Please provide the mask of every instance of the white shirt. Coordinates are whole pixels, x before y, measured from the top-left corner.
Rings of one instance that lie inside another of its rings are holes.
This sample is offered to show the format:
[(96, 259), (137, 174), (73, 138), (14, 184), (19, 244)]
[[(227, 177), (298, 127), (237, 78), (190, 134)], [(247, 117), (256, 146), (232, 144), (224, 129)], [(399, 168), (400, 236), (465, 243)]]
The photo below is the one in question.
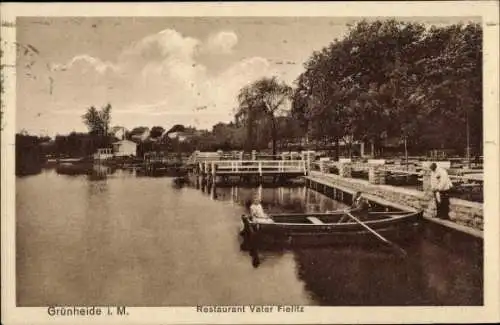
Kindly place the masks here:
[(444, 191), (448, 190), (453, 186), (451, 181), (446, 170), (440, 167), (437, 167), (435, 171), (431, 171), (430, 178), (431, 190), (436, 191)]
[(250, 212), (252, 217), (259, 218), (268, 218), (268, 217), (264, 211), (262, 205), (260, 204), (255, 204), (255, 203), (250, 206)]

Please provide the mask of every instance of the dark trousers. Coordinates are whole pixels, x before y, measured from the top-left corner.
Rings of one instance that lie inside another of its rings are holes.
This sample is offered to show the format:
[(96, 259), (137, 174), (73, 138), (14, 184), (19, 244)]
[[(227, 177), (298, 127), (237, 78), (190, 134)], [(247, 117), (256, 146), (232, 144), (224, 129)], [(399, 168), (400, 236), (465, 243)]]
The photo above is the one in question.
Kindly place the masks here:
[(438, 202), (436, 196), (435, 197), (437, 212), (437, 217), (443, 219), (449, 219), (449, 191), (439, 191), (440, 195), (440, 202)]

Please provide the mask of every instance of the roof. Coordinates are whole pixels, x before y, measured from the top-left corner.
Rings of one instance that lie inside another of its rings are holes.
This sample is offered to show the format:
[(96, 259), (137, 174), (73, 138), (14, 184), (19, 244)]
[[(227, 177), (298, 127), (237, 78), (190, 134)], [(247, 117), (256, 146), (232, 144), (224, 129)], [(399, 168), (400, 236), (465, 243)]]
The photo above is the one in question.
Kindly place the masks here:
[(123, 140), (117, 141), (112, 144), (119, 144), (127, 142), (130, 143), (137, 145), (137, 144), (136, 142), (125, 139)]

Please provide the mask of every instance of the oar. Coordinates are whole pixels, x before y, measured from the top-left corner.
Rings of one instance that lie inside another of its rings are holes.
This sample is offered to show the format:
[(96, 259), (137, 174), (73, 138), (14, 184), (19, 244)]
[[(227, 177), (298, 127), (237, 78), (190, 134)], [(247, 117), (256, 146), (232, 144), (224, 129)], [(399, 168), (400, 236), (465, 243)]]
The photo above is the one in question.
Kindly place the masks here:
[(407, 255), (406, 251), (397, 245), (390, 241), (385, 238), (371, 228), (354, 216), (349, 212), (345, 212), (346, 216), (347, 215), (373, 234), (378, 238), (393, 248), (399, 251), (406, 257)]

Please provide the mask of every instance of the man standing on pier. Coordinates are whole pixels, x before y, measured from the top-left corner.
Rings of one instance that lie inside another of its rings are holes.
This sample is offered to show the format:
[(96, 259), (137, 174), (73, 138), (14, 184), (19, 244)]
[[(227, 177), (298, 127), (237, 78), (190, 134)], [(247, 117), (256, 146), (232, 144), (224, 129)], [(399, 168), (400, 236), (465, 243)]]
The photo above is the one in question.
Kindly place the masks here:
[(443, 168), (437, 166), (435, 162), (430, 165), (431, 174), (430, 175), (430, 184), (436, 204), (437, 213), (437, 217), (443, 219), (449, 219), (449, 191), (452, 187), (452, 183), (448, 175), (447, 171)]

